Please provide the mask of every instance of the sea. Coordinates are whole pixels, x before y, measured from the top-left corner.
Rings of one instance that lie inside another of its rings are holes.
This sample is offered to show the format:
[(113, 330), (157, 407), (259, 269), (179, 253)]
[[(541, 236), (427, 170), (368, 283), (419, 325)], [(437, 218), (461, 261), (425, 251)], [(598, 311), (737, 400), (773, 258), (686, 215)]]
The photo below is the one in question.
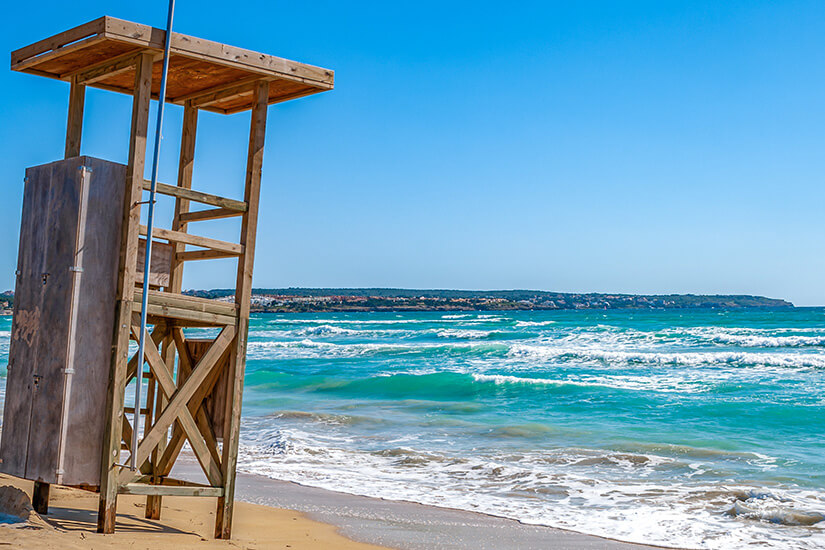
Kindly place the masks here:
[[(584, 310), (570, 311), (254, 314), (250, 324), (239, 470), (342, 492), (468, 510), (627, 541), (676, 547), (718, 549), (756, 548), (825, 549), (825, 311), (822, 307), (767, 310)], [(10, 321), (0, 319), (0, 354), (7, 360)]]

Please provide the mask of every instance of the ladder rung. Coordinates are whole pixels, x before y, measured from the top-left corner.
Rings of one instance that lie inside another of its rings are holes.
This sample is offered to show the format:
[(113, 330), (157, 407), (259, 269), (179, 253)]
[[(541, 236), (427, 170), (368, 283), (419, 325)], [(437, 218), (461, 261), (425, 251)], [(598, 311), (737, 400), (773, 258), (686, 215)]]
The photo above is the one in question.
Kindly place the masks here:
[(243, 215), (243, 212), (226, 208), (215, 208), (206, 210), (182, 213), (180, 214), (179, 219), (182, 222), (188, 222), (206, 220), (220, 219), (230, 217)]
[(213, 250), (195, 250), (182, 252), (176, 254), (176, 259), (181, 262), (214, 259), (232, 258), (237, 257), (237, 254), (232, 254), (221, 251)]
[[(174, 242), (192, 245), (219, 251), (232, 255), (239, 255), (243, 253), (244, 248), (242, 245), (219, 240), (161, 228), (153, 228), (153, 238), (165, 239)], [(148, 232), (148, 228), (144, 225), (140, 225), (140, 236), (147, 236)]]
[[(245, 202), (200, 192), (181, 187), (165, 184), (158, 182), (156, 188), (156, 192), (162, 194), (176, 197), (231, 210), (239, 212), (246, 212), (248, 208)], [(147, 191), (151, 190), (151, 182), (148, 180), (144, 180), (143, 187)]]

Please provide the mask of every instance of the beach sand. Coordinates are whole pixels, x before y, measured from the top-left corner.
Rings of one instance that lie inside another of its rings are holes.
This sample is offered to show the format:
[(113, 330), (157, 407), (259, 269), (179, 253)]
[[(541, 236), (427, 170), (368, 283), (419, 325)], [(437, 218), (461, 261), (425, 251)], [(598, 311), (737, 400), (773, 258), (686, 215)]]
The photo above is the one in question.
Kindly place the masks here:
[[(145, 497), (120, 496), (118, 504), (117, 531), (112, 535), (100, 535), (95, 532), (98, 500), (97, 494), (53, 485), (49, 513), (42, 522), (35, 516), (28, 527), (19, 527), (0, 524), (0, 547), (46, 550), (101, 549), (143, 549), (174, 550), (231, 548), (268, 549), (290, 548), (296, 550), (332, 549), (351, 550), (378, 550), (382, 547), (352, 541), (339, 534), (334, 526), (314, 521), (297, 512), (241, 502), (236, 503), (232, 541), (213, 540), (215, 499), (205, 498), (165, 497), (161, 521), (153, 521), (144, 519)], [(0, 474), (0, 485), (12, 485), (25, 491), (30, 495), (32, 483)]]
[[(35, 514), (25, 528), (0, 524), (0, 546), (12, 548), (63, 549), (151, 549), (170, 550), (228, 548), (317, 550), (377, 550), (381, 548), (462, 550), (505, 549), (583, 550), (587, 549), (632, 550), (654, 547), (629, 544), (547, 527), (525, 525), (515, 521), (470, 512), (348, 495), (240, 473), (232, 541), (219, 541), (212, 538), (215, 500), (210, 498), (165, 497), (161, 521), (144, 519), (145, 497), (120, 496), (118, 506), (117, 532), (113, 535), (100, 535), (95, 532), (98, 495), (75, 489), (53, 486), (49, 514), (40, 520)], [(11, 485), (30, 494), (32, 483), (0, 474), (0, 486)], [(176, 474), (198, 473), (191, 466), (181, 465)]]

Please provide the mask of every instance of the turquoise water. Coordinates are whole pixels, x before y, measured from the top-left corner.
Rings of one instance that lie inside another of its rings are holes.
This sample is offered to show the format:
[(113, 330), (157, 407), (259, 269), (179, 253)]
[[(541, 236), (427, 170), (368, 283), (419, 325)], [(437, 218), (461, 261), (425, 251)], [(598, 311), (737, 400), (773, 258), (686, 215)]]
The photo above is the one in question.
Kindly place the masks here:
[[(766, 311), (615, 311), (255, 315), (250, 326), (240, 470), (347, 492), (472, 510), (626, 540), (696, 548), (825, 548), (825, 456), (825, 308)], [(0, 345), (0, 352), (7, 353), (8, 322)]]

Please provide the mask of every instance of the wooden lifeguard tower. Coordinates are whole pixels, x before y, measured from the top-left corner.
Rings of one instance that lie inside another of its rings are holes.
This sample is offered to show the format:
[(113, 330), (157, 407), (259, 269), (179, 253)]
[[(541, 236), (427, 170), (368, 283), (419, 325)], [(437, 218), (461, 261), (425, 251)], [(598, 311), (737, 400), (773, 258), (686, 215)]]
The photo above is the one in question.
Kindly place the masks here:
[[(268, 105), (333, 89), (333, 71), (176, 33), (172, 33), (166, 101), (184, 107), (179, 167), (176, 185), (157, 183), (157, 193), (175, 198), (174, 214), (169, 229), (155, 228), (147, 316), (152, 329), (145, 348), (146, 402), (125, 407), (125, 387), (145, 366), (129, 355), (130, 341), (139, 338), (143, 260), (141, 210), (149, 184), (144, 175), (150, 101), (158, 97), (166, 31), (106, 16), (12, 52), (11, 69), (71, 82), (64, 160), (27, 169), (3, 430), (0, 446), (0, 471), (35, 481), (34, 504), (41, 512), (47, 509), (49, 484), (56, 483), (100, 491), (98, 532), (114, 532), (118, 494), (147, 495), (146, 517), (159, 519), (163, 495), (217, 497), (215, 537), (230, 538), (261, 173)], [(193, 162), (199, 109), (225, 114), (252, 110), (244, 198), (232, 199), (193, 190)], [(133, 96), (127, 165), (80, 155), (85, 91), (88, 86)], [(219, 258), (237, 258), (234, 302), (211, 301), (181, 294), (183, 270), (187, 263)], [(235, 244), (189, 233), (189, 225), (232, 216), (240, 219), (240, 240)], [(171, 479), (168, 475), (187, 440), (209, 483), (201, 484)], [(217, 336), (208, 340), (187, 338), (186, 327), (214, 327)], [(134, 415), (140, 415), (144, 429), (137, 449), (131, 446)], [(123, 462), (134, 453), (139, 469), (133, 472)], [(192, 204), (206, 205), (205, 209), (189, 210)]]

